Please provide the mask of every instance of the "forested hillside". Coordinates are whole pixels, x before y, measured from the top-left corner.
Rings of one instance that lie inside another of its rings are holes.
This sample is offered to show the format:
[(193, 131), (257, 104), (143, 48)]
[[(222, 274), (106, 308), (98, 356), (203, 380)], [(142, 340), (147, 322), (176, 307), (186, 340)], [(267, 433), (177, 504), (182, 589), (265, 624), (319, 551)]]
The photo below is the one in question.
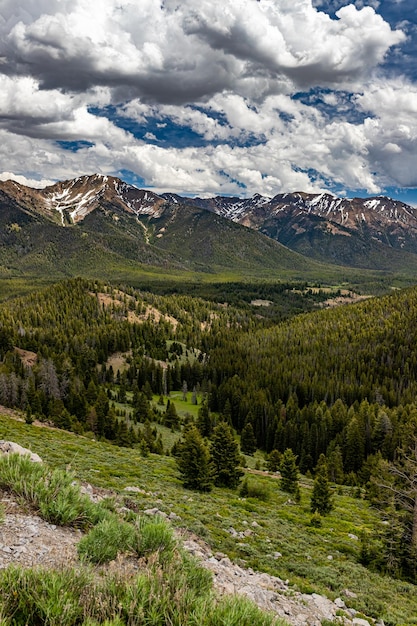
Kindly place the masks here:
[(229, 412), (234, 425), (239, 431), (249, 420), (253, 425), (259, 445), (269, 451), (275, 448), (282, 451), (289, 446), (299, 455), (302, 471), (310, 470), (316, 465), (319, 455), (338, 445), (342, 453), (345, 473), (358, 472), (369, 454), (380, 451), (391, 459), (404, 434), (404, 427), (413, 412), (417, 388), (417, 349), (416, 345), (417, 289), (411, 289), (382, 298), (377, 298), (352, 306), (302, 315), (272, 328), (253, 333), (230, 332), (218, 339), (210, 354), (207, 377), (212, 381), (211, 409)]
[(259, 447), (267, 451), (291, 448), (299, 455), (302, 470), (307, 471), (316, 465), (319, 455), (328, 451), (329, 446), (341, 446), (345, 473), (358, 471), (369, 454), (381, 450), (391, 459), (400, 441), (417, 393), (417, 289), (404, 290), (382, 298), (374, 298), (359, 304), (300, 315), (279, 324), (272, 324), (259, 315), (257, 307), (236, 308), (190, 296), (157, 296), (146, 292), (122, 291), (100, 284), (74, 279), (39, 293), (3, 304), (0, 309), (1, 343), (0, 403), (27, 409), (59, 424), (63, 413), (66, 421), (84, 423), (100, 391), (122, 380), (108, 360), (114, 353), (123, 353), (126, 358), (122, 381), (126, 391), (140, 390), (147, 382), (154, 394), (166, 394), (186, 384), (188, 389), (203, 385), (209, 393), (209, 408), (226, 416), (239, 433), (249, 421), (253, 426)]
[[(148, 381), (155, 393), (168, 393), (175, 388), (181, 388), (183, 380), (201, 381), (203, 377), (202, 367), (203, 355), (193, 357), (193, 366), (185, 358), (182, 364), (175, 354), (185, 346), (200, 346), (204, 333), (217, 331), (221, 326), (246, 326), (250, 321), (236, 310), (209, 303), (197, 298), (172, 296), (168, 299), (148, 294), (143, 296), (115, 290), (102, 284), (73, 279), (36, 294), (4, 304), (0, 310), (0, 403), (7, 406), (18, 407), (42, 419), (51, 420), (55, 425), (77, 431), (90, 430), (101, 436), (117, 439), (117, 420), (110, 408), (105, 386), (120, 382), (120, 376), (106, 360), (115, 353), (122, 353), (129, 364), (128, 376), (123, 375), (123, 383), (130, 390), (138, 390)], [(174, 338), (178, 344), (172, 347)]]
[[(257, 448), (263, 451), (271, 465), (290, 449), (302, 474), (314, 474), (325, 458), (328, 477), (332, 482), (365, 486), (381, 504), (383, 498), (371, 489), (372, 475), (384, 473), (389, 462), (401, 468), (403, 484), (392, 486), (392, 493), (400, 491), (405, 497), (392, 503), (402, 530), (396, 540), (417, 548), (417, 516), (411, 516), (417, 501), (415, 488), (404, 483), (416, 473), (409, 452), (415, 441), (417, 429), (417, 287), (347, 306), (301, 314), (281, 321), (264, 315), (238, 295), (235, 306), (180, 293), (165, 296), (78, 279), (72, 279), (35, 294), (0, 305), (0, 404), (22, 410), (28, 423), (36, 419), (67, 430), (105, 440), (121, 446), (138, 446), (144, 452), (170, 453), (153, 423), (179, 433), (193, 424), (203, 437), (211, 437), (221, 421), (229, 423), (240, 437), (242, 451), (251, 454)], [(180, 416), (171, 400), (174, 392), (186, 399), (191, 393), (191, 402)], [(416, 578), (409, 551), (398, 567), (410, 578)], [(367, 552), (363, 561), (373, 561)]]

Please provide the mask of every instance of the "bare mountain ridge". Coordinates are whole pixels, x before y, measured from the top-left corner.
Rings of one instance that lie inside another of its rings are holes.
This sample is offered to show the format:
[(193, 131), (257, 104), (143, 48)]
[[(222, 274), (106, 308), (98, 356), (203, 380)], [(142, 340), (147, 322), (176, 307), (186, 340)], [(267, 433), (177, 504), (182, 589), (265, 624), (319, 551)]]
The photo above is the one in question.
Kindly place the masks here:
[[(152, 272), (160, 273), (160, 269), (183, 272), (193, 271), (208, 274), (220, 274), (225, 271), (237, 276), (268, 276), (288, 270), (302, 276), (308, 271), (321, 271), (321, 267), (270, 238), (180, 198), (159, 196), (150, 191), (137, 189), (113, 177), (94, 175), (57, 183), (41, 190), (29, 188), (12, 181), (0, 183), (0, 275), (90, 275), (124, 275), (152, 268)], [(417, 271), (417, 255), (414, 263)]]
[(95, 174), (57, 183), (41, 190), (29, 188), (12, 181), (0, 183), (0, 192), (32, 214), (40, 214), (64, 226), (80, 223), (97, 208), (112, 207), (126, 214), (157, 222), (166, 211), (175, 211), (176, 219), (180, 217), (178, 211), (182, 205), (205, 210), (257, 231), (283, 244), (293, 250), (318, 260), (361, 267), (372, 267), (374, 255), (382, 252), (377, 244), (399, 251), (406, 251), (417, 255), (417, 209), (402, 202), (382, 196), (370, 198), (339, 198), (329, 193), (313, 194), (301, 192), (279, 194), (272, 198), (256, 194), (251, 198), (244, 199), (236, 197), (190, 198), (168, 193), (160, 195), (134, 187), (114, 177)]
[(192, 200), (201, 207), (211, 210), (237, 222), (260, 231), (289, 246), (290, 235), (295, 238), (309, 230), (319, 229), (333, 235), (351, 236), (356, 233), (360, 235), (364, 234), (396, 248), (405, 248), (417, 251), (417, 209), (400, 201), (382, 196), (367, 198), (339, 198), (328, 193), (316, 194), (297, 192), (277, 195), (270, 199), (257, 194), (250, 199), (226, 198), (217, 197), (209, 200), (199, 199)]

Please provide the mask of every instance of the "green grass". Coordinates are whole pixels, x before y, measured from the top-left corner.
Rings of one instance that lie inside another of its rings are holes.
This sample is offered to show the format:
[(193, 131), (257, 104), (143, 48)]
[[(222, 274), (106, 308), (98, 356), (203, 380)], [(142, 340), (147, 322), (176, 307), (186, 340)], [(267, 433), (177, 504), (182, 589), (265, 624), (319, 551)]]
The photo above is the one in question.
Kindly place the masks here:
[(32, 463), (28, 456), (21, 456), (17, 454), (0, 456), (0, 487), (9, 490), (17, 496), (22, 498), (39, 512), (43, 518), (52, 523), (64, 526), (71, 526), (85, 528), (93, 525), (105, 518), (108, 512), (103, 506), (92, 503), (88, 497), (80, 493), (79, 487), (74, 483), (75, 475), (70, 472), (59, 469), (50, 469), (42, 463)]
[[(191, 402), (192, 392), (187, 392), (186, 396), (187, 400), (183, 400), (183, 393), (180, 391), (172, 391), (170, 394), (168, 399), (174, 404), (178, 415), (184, 417), (187, 413), (195, 418), (198, 416), (198, 411), (201, 405), (201, 396), (198, 396), (198, 404), (196, 405)], [(167, 402), (167, 398), (164, 397), (164, 406), (159, 405), (158, 402), (159, 396), (154, 396), (153, 401), (153, 406), (161, 412), (165, 412)]]
[(60, 570), (8, 568), (0, 572), (0, 620), (3, 625), (60, 626), (145, 626), (280, 626), (286, 626), (282, 620), (275, 622), (271, 616), (264, 613), (246, 599), (237, 598), (215, 601), (211, 591), (211, 579), (209, 573), (196, 564), (189, 556), (185, 555), (163, 567), (148, 567), (132, 578), (127, 578), (118, 573), (106, 576), (96, 576), (91, 568), (77, 568)]
[[(51, 470), (46, 464), (33, 464), (28, 458), (16, 455), (0, 457), (0, 479), (2, 488), (11, 490), (32, 505), (36, 504), (45, 519), (50, 519), (49, 512), (42, 509), (43, 495), (47, 493), (49, 506), (51, 486), (56, 500), (67, 501), (68, 507), (73, 509), (76, 496), (78, 517), (89, 518), (92, 509), (97, 512), (95, 524), (78, 544), (78, 553), (82, 563), (75, 568), (25, 569), (11, 565), (0, 573), (0, 619), (2, 624), (18, 626), (23, 624), (57, 626), (74, 626), (100, 624), (174, 626), (216, 626), (220, 624), (231, 626), (271, 626), (276, 623), (272, 616), (261, 611), (251, 602), (243, 598), (217, 599), (213, 592), (211, 574), (177, 544), (172, 526), (160, 516), (155, 517), (139, 516), (128, 510), (126, 520), (121, 519), (120, 513), (107, 511), (106, 518), (97, 514), (104, 509), (81, 494), (76, 483), (69, 492), (65, 473), (58, 469)], [(117, 567), (109, 574), (92, 570), (88, 563), (102, 565), (124, 555), (141, 560), (134, 567), (138, 573), (127, 576)], [(59, 519), (60, 524), (74, 521)]]
[(78, 545), (78, 553), (81, 559), (93, 563), (101, 564), (109, 562), (115, 559), (121, 553), (132, 552), (135, 539), (135, 531), (132, 525), (119, 519), (116, 515), (112, 515), (95, 525), (80, 541)]
[[(417, 593), (413, 585), (371, 572), (359, 564), (360, 542), (348, 536), (353, 534), (359, 537), (363, 530), (373, 533), (381, 522), (365, 501), (351, 497), (346, 489), (334, 495), (334, 510), (323, 519), (320, 529), (311, 526), (310, 498), (312, 482), (303, 478), (301, 487), (302, 499), (299, 505), (289, 504), (287, 495), (279, 490), (279, 481), (272, 475), (249, 475), (249, 484), (253, 481), (271, 495), (266, 502), (255, 498), (241, 498), (237, 491), (216, 488), (209, 494), (187, 491), (181, 485), (173, 458), (154, 455), (143, 458), (137, 450), (118, 448), (107, 444), (95, 442), (69, 433), (26, 425), (6, 417), (0, 417), (0, 438), (15, 441), (37, 453), (53, 467), (63, 469), (69, 464), (79, 479), (122, 493), (140, 510), (156, 507), (167, 513), (172, 511), (181, 517), (179, 525), (200, 535), (212, 546), (213, 551), (222, 551), (235, 561), (268, 573), (289, 579), (294, 588), (302, 591), (323, 593), (333, 598), (341, 595), (348, 605), (369, 615), (383, 618), (387, 626), (403, 624), (417, 624)], [(231, 527), (240, 533), (248, 529), (254, 531), (249, 536), (239, 539), (232, 537)], [(136, 494), (123, 492), (125, 486), (138, 486), (146, 492)], [(358, 595), (356, 599), (347, 598), (342, 595), (346, 588)], [(274, 558), (276, 552), (282, 553), (280, 558)]]

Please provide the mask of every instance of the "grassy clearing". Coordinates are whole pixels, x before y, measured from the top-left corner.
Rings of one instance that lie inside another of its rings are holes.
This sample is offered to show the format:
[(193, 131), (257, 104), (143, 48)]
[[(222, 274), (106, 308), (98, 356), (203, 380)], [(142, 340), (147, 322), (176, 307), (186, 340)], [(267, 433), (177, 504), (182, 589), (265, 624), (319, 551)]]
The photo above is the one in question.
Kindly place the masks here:
[[(198, 416), (198, 411), (201, 406), (201, 396), (198, 396), (198, 405), (193, 404), (191, 400), (192, 396), (192, 392), (188, 392), (185, 394), (186, 400), (183, 399), (183, 393), (180, 391), (172, 391), (169, 396), (169, 400), (174, 404), (177, 412), (179, 416), (184, 417), (188, 414), (195, 418)], [(159, 396), (154, 396), (153, 400), (153, 404), (160, 412), (164, 412), (166, 409), (167, 398), (164, 398), (165, 405), (163, 406), (159, 405), (158, 402)]]
[[(237, 491), (216, 488), (208, 495), (186, 490), (180, 485), (174, 458), (152, 455), (143, 459), (138, 451), (120, 448), (92, 441), (69, 433), (32, 426), (3, 417), (0, 420), (0, 438), (13, 440), (33, 450), (54, 467), (64, 469), (69, 463), (79, 479), (123, 493), (125, 486), (139, 486), (145, 493), (127, 494), (140, 510), (156, 507), (167, 513), (172, 511), (181, 517), (179, 525), (200, 535), (216, 550), (224, 552), (235, 561), (289, 580), (294, 587), (302, 591), (324, 593), (330, 597), (342, 596), (348, 605), (367, 614), (383, 618), (387, 626), (417, 624), (417, 595), (413, 585), (373, 573), (359, 565), (360, 543), (358, 539), (362, 530), (372, 532), (381, 522), (365, 501), (353, 498), (345, 488), (341, 494), (334, 493), (335, 508), (328, 517), (324, 517), (321, 528), (312, 528), (310, 507), (311, 481), (303, 480), (301, 502), (298, 506), (288, 502), (288, 496), (279, 490), (279, 483), (275, 476), (250, 473), (249, 478), (253, 497), (241, 498)], [(231, 528), (240, 533), (249, 530), (253, 531), (241, 539), (232, 536)], [(357, 594), (356, 600), (346, 597), (342, 592), (347, 589)], [(267, 500), (256, 497), (260, 493), (268, 493)]]

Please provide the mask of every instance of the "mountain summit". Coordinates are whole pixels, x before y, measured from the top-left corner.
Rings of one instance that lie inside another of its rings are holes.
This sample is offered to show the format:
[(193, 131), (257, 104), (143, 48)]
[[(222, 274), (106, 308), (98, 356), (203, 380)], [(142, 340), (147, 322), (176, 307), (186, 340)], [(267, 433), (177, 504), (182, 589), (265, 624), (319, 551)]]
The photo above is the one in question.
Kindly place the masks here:
[(203, 247), (208, 254), (213, 247), (215, 238), (225, 236), (224, 226), (219, 232), (215, 216), (265, 235), (294, 251), (316, 260), (357, 267), (387, 269), (406, 261), (408, 253), (417, 254), (417, 209), (399, 201), (381, 196), (370, 198), (339, 198), (328, 193), (310, 194), (301, 192), (280, 194), (270, 198), (257, 194), (248, 199), (234, 197), (190, 198), (168, 193), (159, 195), (149, 190), (139, 189), (114, 177), (95, 174), (57, 183), (43, 189), (32, 189), (12, 181), (0, 183), (0, 207), (13, 204), (32, 216), (40, 216), (61, 226), (80, 225), (99, 210), (114, 222), (122, 221), (128, 229), (135, 223), (148, 244), (152, 240), (159, 247), (176, 254), (172, 234), (175, 229), (176, 246), (181, 241), (182, 252), (198, 257), (198, 252), (186, 232), (196, 237), (196, 223), (205, 230), (206, 240)]

